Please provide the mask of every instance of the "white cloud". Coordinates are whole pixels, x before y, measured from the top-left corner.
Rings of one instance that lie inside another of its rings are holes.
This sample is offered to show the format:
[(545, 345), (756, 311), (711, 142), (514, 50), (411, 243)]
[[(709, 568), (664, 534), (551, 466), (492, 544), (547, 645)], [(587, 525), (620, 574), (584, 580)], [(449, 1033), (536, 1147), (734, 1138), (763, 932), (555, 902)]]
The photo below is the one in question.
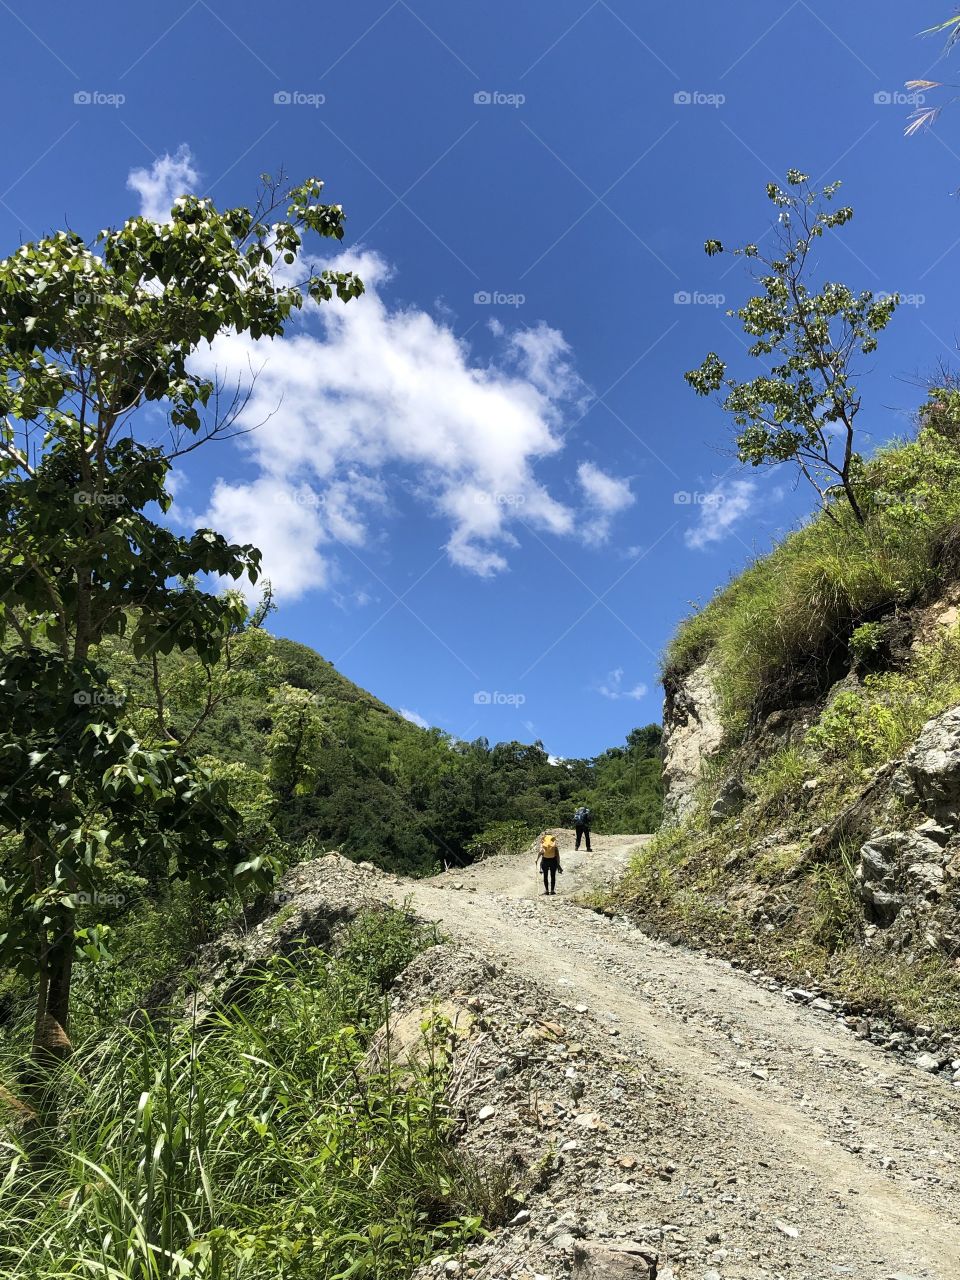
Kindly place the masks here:
[(731, 532), (735, 524), (749, 514), (753, 508), (757, 485), (753, 480), (735, 479), (726, 483), (721, 481), (710, 491), (702, 496), (698, 509), (699, 516), (697, 524), (685, 533), (685, 542), (690, 548), (700, 550), (723, 539)]
[(577, 479), (584, 493), (588, 512), (586, 521), (581, 523), (581, 534), (588, 543), (595, 545), (605, 542), (609, 538), (613, 517), (635, 503), (635, 497), (631, 491), (628, 481), (608, 474), (590, 462), (584, 461), (577, 468)]
[(618, 668), (608, 673), (606, 680), (599, 684), (596, 691), (610, 700), (619, 700), (623, 699), (640, 700), (645, 697), (648, 691), (648, 686), (640, 682), (629, 688), (624, 688), (624, 668)]
[(172, 204), (177, 197), (192, 192), (199, 181), (199, 174), (194, 165), (194, 159), (188, 146), (182, 145), (174, 155), (167, 153), (157, 158), (150, 168), (133, 169), (128, 176), (127, 187), (139, 194), (141, 205), (140, 214), (153, 221), (162, 222), (168, 221)]
[(414, 711), (401, 707), (398, 712), (405, 720), (423, 729), (428, 729), (430, 726), (428, 721)]
[(323, 582), (338, 542), (358, 549), (369, 541), (371, 520), (388, 512), (386, 476), (409, 479), (416, 497), (447, 524), (446, 551), (453, 564), (485, 577), (505, 569), (518, 521), (557, 536), (574, 532), (574, 517), (536, 480), (536, 464), (561, 450), (563, 413), (585, 393), (562, 335), (544, 324), (500, 337), (497, 361), (481, 366), (445, 322), (421, 310), (388, 305), (381, 293), (390, 269), (375, 253), (346, 254), (324, 266), (356, 270), (367, 286), (366, 295), (349, 304), (310, 305), (286, 339), (254, 341), (245, 335), (225, 335), (198, 356), (196, 367), (251, 389), (244, 421), (264, 424), (243, 438), (243, 446), (260, 474), (252, 481), (218, 481), (206, 520), (235, 541), (255, 541), (264, 552), (265, 569), (279, 597), (293, 598)]

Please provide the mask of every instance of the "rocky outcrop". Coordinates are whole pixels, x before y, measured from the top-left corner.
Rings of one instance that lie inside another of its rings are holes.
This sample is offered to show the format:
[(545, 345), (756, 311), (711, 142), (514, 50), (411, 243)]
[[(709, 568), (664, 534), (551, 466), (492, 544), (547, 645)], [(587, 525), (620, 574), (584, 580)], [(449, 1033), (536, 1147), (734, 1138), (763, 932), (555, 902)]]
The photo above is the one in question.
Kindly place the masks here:
[(704, 663), (676, 682), (665, 680), (665, 698), (663, 722), (663, 774), (665, 815), (670, 820), (680, 820), (687, 816), (695, 805), (695, 793), (701, 778), (704, 764), (718, 753), (723, 739), (718, 699), (711, 665)]
[(907, 754), (894, 779), (894, 790), (908, 803), (916, 804), (933, 817), (952, 825), (960, 822), (960, 706), (951, 709), (927, 722), (913, 747)]
[(734, 774), (725, 779), (718, 792), (710, 811), (710, 825), (716, 825), (740, 813), (750, 795), (741, 778)]
[(912, 829), (876, 830), (860, 848), (856, 879), (867, 920), (889, 934), (889, 945), (902, 948), (918, 946), (953, 953), (960, 939), (960, 707), (954, 707), (926, 722), (913, 745), (893, 771), (890, 789), (908, 809), (928, 816)]
[(947, 834), (941, 827), (932, 828), (945, 837), (942, 841), (931, 837), (930, 830), (934, 824), (927, 824), (928, 830), (920, 828), (905, 832), (897, 831), (875, 836), (861, 847), (857, 880), (868, 917), (883, 925), (891, 925), (909, 901), (935, 902), (944, 894), (945, 868), (951, 858), (945, 846)]

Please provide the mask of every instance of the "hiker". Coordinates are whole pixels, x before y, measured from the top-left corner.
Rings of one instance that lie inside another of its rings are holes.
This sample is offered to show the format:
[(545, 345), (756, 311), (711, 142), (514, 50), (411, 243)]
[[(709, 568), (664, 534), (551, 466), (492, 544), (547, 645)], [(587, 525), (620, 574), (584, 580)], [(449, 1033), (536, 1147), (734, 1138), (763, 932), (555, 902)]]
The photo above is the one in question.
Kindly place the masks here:
[(558, 872), (563, 873), (559, 858), (559, 851), (556, 837), (546, 832), (541, 838), (537, 858), (540, 862), (544, 885), (544, 894), (555, 895), (556, 876)]
[(592, 852), (590, 834), (590, 829), (592, 817), (591, 810), (585, 806), (581, 806), (575, 811), (574, 818), (576, 841), (575, 849), (580, 850), (581, 839), (585, 837), (587, 853)]

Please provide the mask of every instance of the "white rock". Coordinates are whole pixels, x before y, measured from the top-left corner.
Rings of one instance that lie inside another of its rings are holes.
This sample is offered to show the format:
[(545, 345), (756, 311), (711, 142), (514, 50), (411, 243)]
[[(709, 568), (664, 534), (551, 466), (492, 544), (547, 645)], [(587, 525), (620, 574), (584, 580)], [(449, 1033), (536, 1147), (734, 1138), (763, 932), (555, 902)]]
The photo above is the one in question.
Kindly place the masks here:
[(481, 1108), (477, 1114), (477, 1120), (484, 1121), (492, 1117), (496, 1114), (496, 1108), (491, 1105), (488, 1105)]
[(781, 1233), (790, 1238), (797, 1238), (799, 1234), (798, 1228), (779, 1219), (774, 1219), (774, 1225)]

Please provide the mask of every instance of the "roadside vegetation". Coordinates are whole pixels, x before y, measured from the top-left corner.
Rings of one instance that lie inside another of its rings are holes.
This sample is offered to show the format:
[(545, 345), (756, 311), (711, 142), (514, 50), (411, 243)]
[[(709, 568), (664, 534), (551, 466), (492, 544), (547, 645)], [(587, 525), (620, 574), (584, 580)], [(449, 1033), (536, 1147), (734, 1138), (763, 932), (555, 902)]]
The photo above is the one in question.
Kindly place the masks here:
[[(310, 950), (249, 977), (234, 1004), (206, 1014), (202, 1020), (86, 1020), (70, 1063), (50, 1085), (59, 1092), (60, 1136), (55, 1151), (39, 1169), (16, 1135), (23, 1118), (0, 1102), (7, 1125), (0, 1143), (0, 1269), (4, 1276), (46, 1280), (69, 1275), (166, 1280), (194, 1276), (209, 1280), (331, 1280), (351, 1274), (382, 1278), (406, 1276), (430, 1255), (456, 1252), (497, 1221), (505, 1206), (505, 1171), (463, 1165), (453, 1152), (447, 1029), (439, 1017), (426, 1023), (424, 1064), (414, 1072), (370, 1071), (366, 1057), (371, 1037), (388, 1015), (385, 991), (419, 949), (436, 939), (393, 912), (359, 917), (334, 956)], [(7, 1038), (2, 1075), (11, 1079), (28, 1038)]]

